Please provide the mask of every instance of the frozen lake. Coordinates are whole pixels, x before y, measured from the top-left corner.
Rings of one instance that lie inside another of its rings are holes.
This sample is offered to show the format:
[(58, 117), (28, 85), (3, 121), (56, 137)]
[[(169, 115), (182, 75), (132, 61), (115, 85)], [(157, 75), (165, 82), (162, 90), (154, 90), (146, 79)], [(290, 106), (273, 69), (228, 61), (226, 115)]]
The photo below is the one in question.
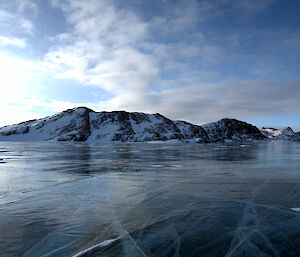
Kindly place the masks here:
[(129, 256), (228, 256), (300, 256), (300, 211), (300, 173), (300, 143), (282, 142), (238, 144), (181, 144), (135, 143), (106, 145), (102, 146), (83, 143), (24, 143), (0, 142), (0, 257), (15, 256), (30, 257), (53, 256)]

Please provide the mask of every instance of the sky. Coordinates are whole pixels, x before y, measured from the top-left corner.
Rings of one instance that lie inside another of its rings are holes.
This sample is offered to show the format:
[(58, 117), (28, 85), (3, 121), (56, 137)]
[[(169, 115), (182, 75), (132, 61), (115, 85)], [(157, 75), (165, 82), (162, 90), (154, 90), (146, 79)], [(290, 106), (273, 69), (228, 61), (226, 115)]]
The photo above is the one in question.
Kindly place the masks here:
[(125, 110), (152, 113), (160, 113), (171, 119), (180, 119), (199, 124), (215, 121), (224, 117), (241, 119), (258, 126), (289, 126), (300, 131), (300, 1), (296, 0), (177, 0), (21, 0), (0, 0), (0, 126), (42, 117), (79, 106), (85, 106), (97, 111)]

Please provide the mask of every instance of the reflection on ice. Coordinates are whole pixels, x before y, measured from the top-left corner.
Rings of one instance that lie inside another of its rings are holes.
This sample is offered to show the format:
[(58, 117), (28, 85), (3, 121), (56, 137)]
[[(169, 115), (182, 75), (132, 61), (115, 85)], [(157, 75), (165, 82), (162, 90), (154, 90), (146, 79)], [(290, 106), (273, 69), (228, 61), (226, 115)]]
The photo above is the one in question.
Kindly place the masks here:
[(300, 196), (299, 176), (300, 158), (299, 143), (285, 143), (275, 142), (238, 145), (230, 144), (194, 145), (142, 144), (128, 144), (101, 146), (89, 144), (55, 143), (38, 143), (34, 144), (18, 143), (0, 144), (0, 158), (7, 162), (0, 165), (0, 242), (1, 256), (39, 257), (44, 256), (198, 256), (299, 256), (300, 248), (300, 216), (299, 212)]
[(291, 210), (296, 212), (300, 212), (300, 208), (299, 207), (297, 208), (291, 208)]

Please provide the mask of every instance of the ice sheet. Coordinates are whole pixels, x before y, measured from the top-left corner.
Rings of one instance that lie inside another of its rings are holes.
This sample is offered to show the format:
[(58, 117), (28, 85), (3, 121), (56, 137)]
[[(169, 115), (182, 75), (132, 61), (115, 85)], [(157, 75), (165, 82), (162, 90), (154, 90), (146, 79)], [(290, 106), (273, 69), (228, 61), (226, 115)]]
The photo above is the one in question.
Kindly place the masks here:
[(300, 248), (300, 215), (298, 211), (300, 204), (300, 152), (299, 143), (284, 142), (260, 143), (194, 145), (184, 144), (130, 144), (96, 145), (85, 143), (0, 143), (0, 158), (4, 160), (0, 165), (0, 241), (1, 256), (39, 257), (44, 256), (149, 256), (299, 256)]

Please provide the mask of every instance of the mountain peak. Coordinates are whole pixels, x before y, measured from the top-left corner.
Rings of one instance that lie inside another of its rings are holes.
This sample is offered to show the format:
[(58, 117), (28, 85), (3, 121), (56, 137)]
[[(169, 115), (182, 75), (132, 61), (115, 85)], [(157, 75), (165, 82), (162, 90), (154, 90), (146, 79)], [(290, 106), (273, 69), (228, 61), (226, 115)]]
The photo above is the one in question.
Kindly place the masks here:
[[(80, 106), (40, 119), (27, 121), (21, 123), (0, 128), (0, 141), (45, 141), (49, 140), (64, 141), (111, 142), (109, 141), (130, 142), (137, 142), (161, 140), (161, 141), (174, 140), (190, 140), (203, 143), (229, 140), (240, 141), (259, 140), (269, 137), (266, 133), (266, 129), (261, 131), (254, 126), (245, 122), (234, 119), (226, 118), (201, 126), (196, 125), (183, 121), (173, 121), (164, 116), (159, 113), (154, 114), (150, 114), (139, 112), (116, 111), (106, 112), (96, 112), (84, 106)], [(295, 134), (290, 127), (281, 130), (281, 134), (287, 137)]]

